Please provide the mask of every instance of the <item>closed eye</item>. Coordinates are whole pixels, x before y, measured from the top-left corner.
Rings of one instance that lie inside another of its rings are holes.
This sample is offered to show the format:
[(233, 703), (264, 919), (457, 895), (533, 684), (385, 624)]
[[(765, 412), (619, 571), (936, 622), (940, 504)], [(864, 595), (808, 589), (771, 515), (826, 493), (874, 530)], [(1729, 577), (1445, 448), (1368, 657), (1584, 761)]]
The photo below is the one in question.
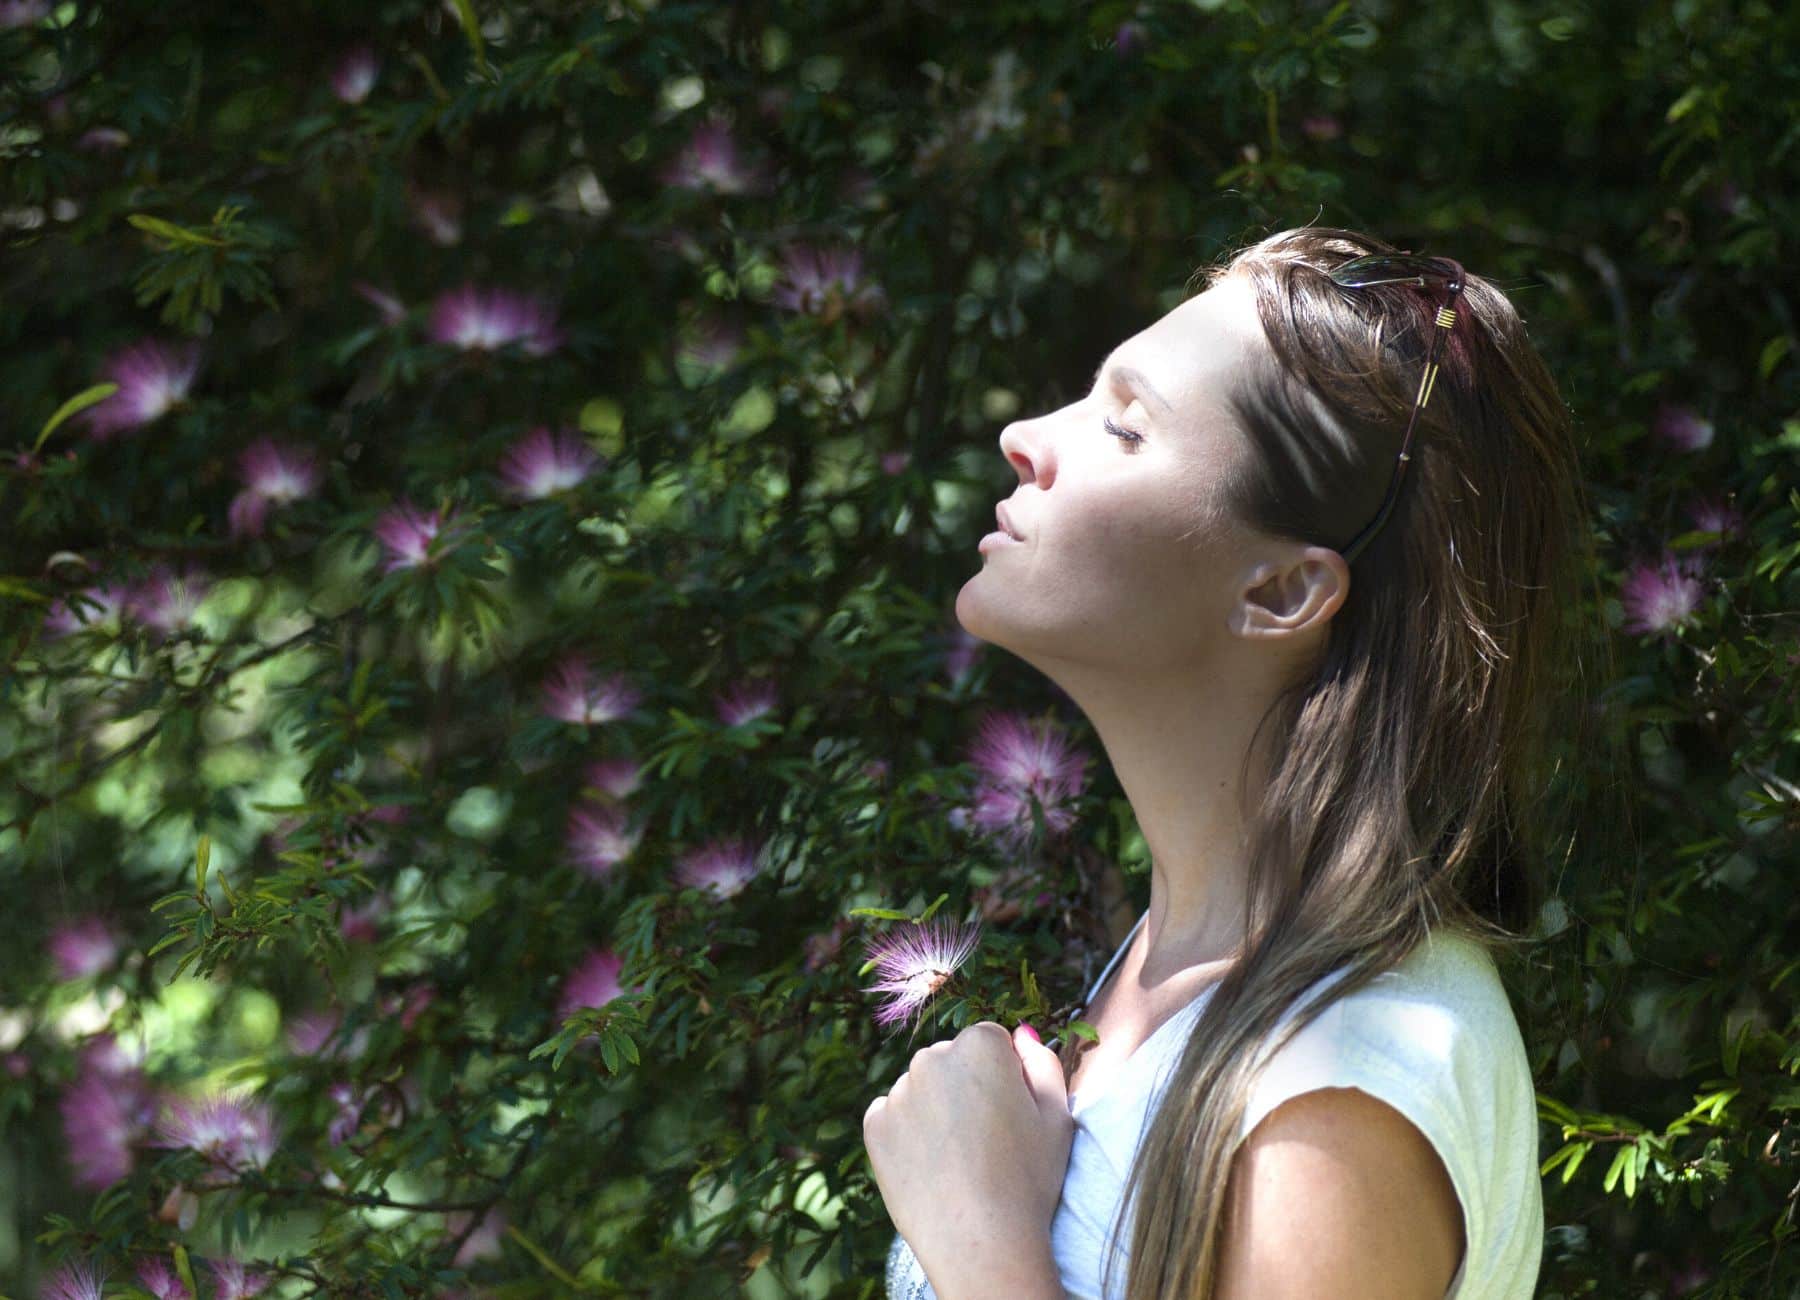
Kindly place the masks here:
[(1131, 447), (1143, 443), (1143, 436), (1136, 432), (1122, 427), (1113, 422), (1110, 417), (1102, 416), (1103, 428), (1110, 434), (1118, 438)]

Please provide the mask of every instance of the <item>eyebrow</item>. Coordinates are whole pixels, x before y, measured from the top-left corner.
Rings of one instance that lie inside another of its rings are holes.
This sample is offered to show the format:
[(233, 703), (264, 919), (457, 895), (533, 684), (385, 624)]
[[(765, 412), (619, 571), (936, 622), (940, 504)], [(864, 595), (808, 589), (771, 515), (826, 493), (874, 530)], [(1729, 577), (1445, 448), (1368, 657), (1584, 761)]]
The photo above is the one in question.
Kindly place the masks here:
[[(1119, 383), (1132, 390), (1146, 395), (1154, 400), (1162, 409), (1165, 414), (1173, 414), (1173, 409), (1166, 399), (1161, 396), (1140, 371), (1130, 366), (1121, 365), (1112, 367), (1112, 376)], [(1095, 372), (1093, 383), (1098, 384), (1107, 367), (1105, 360)]]

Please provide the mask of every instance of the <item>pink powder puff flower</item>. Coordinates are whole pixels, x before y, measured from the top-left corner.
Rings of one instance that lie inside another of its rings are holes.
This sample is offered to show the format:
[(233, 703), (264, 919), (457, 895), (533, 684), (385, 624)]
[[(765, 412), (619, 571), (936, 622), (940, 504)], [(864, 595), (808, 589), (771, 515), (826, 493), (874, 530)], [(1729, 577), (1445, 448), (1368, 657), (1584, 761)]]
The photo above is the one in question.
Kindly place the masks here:
[(203, 571), (196, 566), (184, 563), (177, 569), (164, 564), (157, 564), (134, 589), (126, 611), (161, 635), (168, 636), (193, 626), (198, 609), (210, 592), (210, 583)]
[(728, 370), (741, 352), (745, 340), (742, 328), (733, 323), (718, 317), (707, 317), (693, 326), (680, 346), (677, 355), (678, 360), (703, 372), (705, 378), (715, 378)]
[(102, 379), (120, 384), (116, 392), (83, 411), (83, 417), (93, 439), (104, 440), (119, 432), (139, 429), (154, 422), (185, 399), (197, 374), (202, 357), (199, 343), (165, 344), (155, 340), (143, 340), (114, 353), (102, 368)]
[(361, 1026), (346, 1039), (338, 1035), (343, 1018), (341, 1011), (328, 1008), (311, 1012), (297, 1014), (290, 1019), (287, 1037), (289, 1048), (295, 1055), (339, 1059), (360, 1057), (367, 1046), (370, 1030), (367, 1025)]
[(557, 1006), (558, 1021), (567, 1019), (581, 1009), (602, 1007), (622, 994), (619, 977), (623, 964), (622, 957), (610, 948), (590, 949), (565, 979)]
[(742, 891), (760, 872), (756, 847), (740, 838), (712, 841), (688, 854), (677, 864), (672, 874), (678, 886), (700, 889), (719, 901), (731, 898)]
[(139, 1261), (136, 1270), (140, 1283), (157, 1300), (192, 1300), (192, 1294), (172, 1267), (158, 1255)]
[(103, 153), (116, 151), (125, 147), (131, 140), (130, 134), (115, 126), (101, 125), (88, 129), (76, 140), (76, 147), (84, 151)]
[(352, 284), (352, 289), (376, 307), (384, 323), (390, 326), (399, 325), (405, 318), (407, 309), (401, 300), (368, 282), (359, 280)]
[(105, 1277), (88, 1261), (71, 1261), (47, 1275), (41, 1284), (41, 1300), (102, 1300)]
[(757, 170), (744, 161), (727, 124), (716, 119), (698, 125), (675, 159), (663, 170), (661, 178), (665, 185), (726, 195), (745, 193), (762, 187), (762, 180)]
[(268, 506), (282, 505), (309, 497), (317, 490), (322, 476), (311, 451), (284, 446), (265, 436), (258, 439), (243, 451), (240, 457), (240, 471), (245, 487), (232, 502), (229, 511), (230, 530), (234, 536), (261, 536)]
[(1073, 825), (1075, 813), (1069, 803), (1085, 789), (1087, 762), (1048, 720), (1034, 725), (1014, 712), (985, 717), (969, 756), (979, 775), (975, 802), (968, 819), (975, 828), (1020, 849), (1034, 832), (1031, 799), (1034, 794), (1042, 807), (1047, 834), (1063, 834)]
[(443, 509), (427, 514), (407, 501), (402, 501), (379, 516), (372, 529), (375, 536), (387, 550), (389, 557), (385, 565), (386, 572), (418, 567), (429, 562), (432, 543), (442, 534), (447, 534), (453, 513)]
[(266, 1167), (278, 1144), (272, 1115), (267, 1106), (254, 1100), (231, 1097), (222, 1094), (194, 1102), (175, 1100), (157, 1124), (157, 1145), (196, 1150), (221, 1171), (236, 1172)]
[(584, 772), (583, 792), (594, 796), (619, 800), (625, 799), (640, 787), (642, 775), (639, 765), (632, 758), (623, 757), (607, 760), (597, 760), (588, 764)]
[(603, 879), (619, 864), (632, 855), (641, 836), (627, 827), (624, 811), (612, 807), (588, 808), (572, 807), (568, 820), (567, 843), (573, 860), (590, 876)]
[(577, 486), (591, 475), (602, 459), (573, 432), (554, 434), (546, 427), (537, 427), (524, 436), (503, 455), (499, 464), (499, 476), (511, 491), (525, 499), (542, 499)]
[[(1715, 495), (1695, 500), (1688, 507), (1688, 519), (1696, 530), (1719, 533), (1723, 537), (1739, 533), (1743, 529), (1744, 518), (1723, 496)], [(1718, 543), (1709, 543), (1703, 549), (1709, 549)]]
[(855, 924), (851, 918), (840, 918), (829, 929), (809, 935), (803, 942), (804, 959), (803, 968), (808, 972), (816, 972), (836, 958), (844, 939)]
[(85, 1190), (103, 1190), (128, 1176), (136, 1165), (135, 1144), (146, 1136), (155, 1117), (156, 1105), (154, 1091), (136, 1070), (112, 1075), (93, 1070), (80, 1076), (63, 1094), (58, 1106), (74, 1184)]
[(914, 1018), (976, 950), (982, 932), (979, 923), (959, 924), (936, 918), (922, 925), (902, 924), (867, 945), (867, 956), (876, 962), (875, 974), (880, 978), (867, 991), (892, 995), (875, 1013), (876, 1025), (885, 1027)]
[(1134, 21), (1126, 21), (1117, 28), (1114, 34), (1114, 53), (1122, 58), (1129, 58), (1141, 54), (1147, 43), (1147, 30), (1142, 23)]
[(269, 1286), (269, 1279), (264, 1274), (247, 1272), (243, 1263), (232, 1257), (208, 1261), (208, 1266), (215, 1277), (214, 1300), (251, 1300)]
[[(454, 1266), (461, 1268), (478, 1260), (498, 1256), (501, 1252), (500, 1243), (507, 1220), (498, 1205), (491, 1208), (458, 1249), (453, 1259)], [(446, 1233), (453, 1240), (468, 1228), (473, 1215), (462, 1212), (446, 1214)]]
[(111, 583), (106, 585), (81, 588), (77, 594), (79, 599), (69, 597), (59, 598), (50, 605), (43, 624), (46, 633), (56, 637), (66, 636), (85, 628), (118, 627), (122, 616), (127, 612), (132, 589), (123, 583)]
[(1668, 634), (1691, 617), (1699, 605), (1704, 589), (1700, 580), (1705, 561), (1697, 553), (1679, 557), (1672, 551), (1666, 550), (1654, 561), (1640, 560), (1631, 566), (1621, 584), (1619, 598), (1626, 614), (1621, 629), (1630, 634), (1660, 633)]
[(327, 1095), (338, 1108), (328, 1127), (327, 1136), (332, 1145), (341, 1146), (355, 1134), (360, 1126), (363, 1111), (370, 1098), (367, 1092), (358, 1092), (348, 1081), (332, 1083), (327, 1090)]
[(877, 309), (886, 299), (880, 287), (863, 281), (861, 252), (854, 250), (822, 250), (807, 246), (795, 246), (783, 254), (782, 278), (772, 290), (773, 301), (792, 311), (821, 316), (829, 323), (847, 311), (865, 315)]
[(541, 356), (557, 350), (563, 340), (556, 323), (554, 310), (540, 299), (502, 289), (483, 290), (467, 284), (441, 294), (433, 306), (428, 332), (432, 340), (468, 351), (481, 350), (491, 351), (517, 342), (528, 355)]
[(776, 707), (778, 697), (775, 683), (767, 679), (739, 682), (727, 693), (716, 695), (714, 701), (718, 717), (726, 726), (738, 726), (769, 713)]
[(1691, 452), (1702, 450), (1712, 443), (1715, 431), (1712, 423), (1687, 406), (1664, 402), (1655, 412), (1651, 426), (1652, 434), (1678, 451)]
[(604, 680), (590, 681), (589, 665), (577, 654), (565, 657), (544, 684), (544, 711), (546, 715), (570, 723), (584, 725), (609, 722), (628, 717), (641, 701), (639, 693), (629, 686), (626, 675), (620, 672)]
[(0, 0), (0, 31), (35, 25), (50, 13), (49, 0)]
[(120, 949), (119, 939), (103, 919), (93, 914), (68, 921), (51, 932), (47, 946), (57, 969), (59, 980), (72, 981), (96, 974), (110, 967), (118, 957)]
[(374, 87), (379, 71), (379, 61), (371, 48), (364, 44), (348, 50), (338, 61), (330, 76), (333, 92), (340, 101), (350, 104), (361, 104)]
[(461, 220), (462, 202), (455, 194), (425, 191), (416, 187), (409, 187), (409, 200), (412, 219), (436, 245), (449, 247), (460, 243), (463, 234)]

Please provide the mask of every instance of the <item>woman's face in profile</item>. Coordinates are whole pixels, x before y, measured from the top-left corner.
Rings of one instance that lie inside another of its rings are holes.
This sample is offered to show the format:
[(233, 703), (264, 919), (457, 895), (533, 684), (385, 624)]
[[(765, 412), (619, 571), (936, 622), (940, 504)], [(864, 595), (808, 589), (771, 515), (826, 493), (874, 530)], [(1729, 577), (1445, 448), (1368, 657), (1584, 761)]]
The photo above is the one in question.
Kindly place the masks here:
[(1241, 435), (1222, 399), (1250, 361), (1266, 349), (1249, 281), (1227, 277), (1115, 347), (1086, 395), (1056, 411), (1008, 424), (998, 442), (1019, 480), (1002, 507), (1019, 540), (983, 539), (980, 570), (960, 590), (955, 611), (968, 632), (1028, 658), (1056, 658), (1144, 673), (1179, 670), (1210, 658), (1211, 644), (1228, 634), (1224, 619), (1250, 572), (1241, 527), (1225, 508), (1223, 487), (1241, 449)]

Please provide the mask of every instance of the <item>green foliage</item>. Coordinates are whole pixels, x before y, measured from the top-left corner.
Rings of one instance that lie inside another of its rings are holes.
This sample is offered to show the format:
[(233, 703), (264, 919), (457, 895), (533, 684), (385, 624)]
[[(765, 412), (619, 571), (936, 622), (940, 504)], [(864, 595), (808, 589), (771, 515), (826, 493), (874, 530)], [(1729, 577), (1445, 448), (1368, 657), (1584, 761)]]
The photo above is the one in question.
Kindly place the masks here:
[[(1266, 231), (1319, 221), (1455, 257), (1512, 295), (1576, 415), (1601, 558), (1593, 596), (1614, 628), (1619, 670), (1589, 701), (1624, 745), (1625, 767), (1571, 753), (1559, 778), (1572, 799), (1622, 792), (1630, 817), (1583, 822), (1521, 968), (1508, 974), (1538, 1084), (1548, 1231), (1540, 1295), (1790, 1295), (1800, 1061), (1792, 874), (1800, 801), (1800, 349), (1794, 297), (1800, 10), (1775, 4), (1358, 6), (1209, 0), (909, 7), (401, 0), (245, 16), (238, 6), (56, 6), (0, 31), (0, 217), (8, 230), (0, 490), (0, 860), (16, 916), (0, 964), (0, 1285), (28, 1296), (61, 1259), (104, 1260), (121, 1295), (152, 1254), (209, 1297), (208, 1259), (254, 1257), (286, 1296), (872, 1296), (891, 1231), (861, 1147), (860, 1112), (927, 1036), (987, 1018), (1097, 1037), (1076, 1012), (1085, 974), (1103, 956), (1101, 868), (1143, 903), (1149, 848), (1116, 785), (1086, 793), (1063, 837), (1034, 797), (1023, 854), (958, 823), (979, 714), (1057, 705), (1044, 679), (997, 655), (958, 667), (951, 602), (1012, 473), (992, 444), (1005, 420), (1075, 398), (1101, 355), (1177, 302), (1194, 266)], [(142, 1076), (175, 1097), (253, 1088), (280, 1133), (269, 1163), (220, 1177), (199, 1153), (133, 1140), (128, 1174), (84, 1180), (63, 1115), (98, 1027), (149, 1049)], [(937, 914), (1002, 918), (910, 1036), (875, 1029), (858, 944)], [(105, 364), (124, 342), (199, 343), (207, 363), (141, 423), (100, 436), (92, 422), (143, 388)], [(1662, 633), (1627, 632), (1622, 584), (1664, 548), (1702, 565), (1696, 608)], [(535, 496), (505, 483), (504, 461), (533, 429), (565, 431), (597, 459), (592, 473)], [(606, 721), (570, 721), (547, 703), (570, 659), (641, 694)], [(733, 837), (759, 849), (756, 878), (725, 898), (680, 880), (681, 864)], [(456, 331), (463, 287), (532, 296), (555, 320)], [(244, 458), (264, 436), (314, 455), (311, 487), (252, 491)], [(71, 976), (50, 955), (58, 928), (92, 914), (113, 927), (112, 960)], [(859, 274), (795, 306), (794, 250), (857, 251)], [(582, 867), (570, 828), (623, 809), (632, 842), (609, 870)], [(563, 1010), (576, 971), (597, 951), (618, 959), (619, 995)], [(403, 555), (378, 535), (405, 502), (442, 525)], [(776, 683), (774, 710), (734, 721), (718, 696), (757, 677)], [(330, 75), (359, 43), (379, 60), (367, 93), (338, 93)], [(1711, 422), (1710, 441), (1684, 452), (1652, 431), (1680, 410)], [(642, 783), (626, 797), (597, 794), (592, 763), (628, 760)], [(1697, 499), (1729, 501), (1741, 519), (1721, 531), (1693, 517)], [(715, 119), (740, 156), (688, 156)]]

